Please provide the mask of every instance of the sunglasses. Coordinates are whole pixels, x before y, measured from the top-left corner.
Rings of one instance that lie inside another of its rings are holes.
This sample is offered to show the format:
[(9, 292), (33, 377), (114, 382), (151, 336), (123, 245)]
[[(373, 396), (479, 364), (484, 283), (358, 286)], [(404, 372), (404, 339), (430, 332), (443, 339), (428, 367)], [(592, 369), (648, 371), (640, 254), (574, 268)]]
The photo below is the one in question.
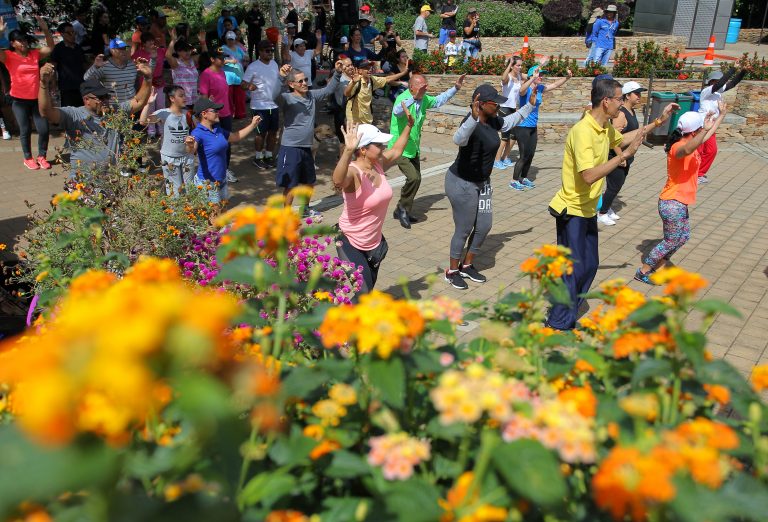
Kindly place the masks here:
[(107, 94), (105, 95), (98, 96), (94, 95), (90, 95), (86, 96), (86, 99), (92, 100), (105, 101), (109, 100), (111, 95)]
[(308, 84), (309, 80), (307, 78), (303, 78), (299, 80), (294, 80), (293, 83), (304, 83)]
[(214, 113), (215, 114), (219, 113), (219, 110), (214, 108), (210, 108), (203, 111), (203, 113), (210, 112)]

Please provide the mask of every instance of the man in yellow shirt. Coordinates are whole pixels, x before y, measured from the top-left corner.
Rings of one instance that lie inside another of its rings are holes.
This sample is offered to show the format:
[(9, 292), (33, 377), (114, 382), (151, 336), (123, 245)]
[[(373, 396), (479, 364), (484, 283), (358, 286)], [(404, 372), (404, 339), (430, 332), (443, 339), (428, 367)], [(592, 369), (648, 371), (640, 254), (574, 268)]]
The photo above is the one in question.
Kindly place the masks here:
[[(562, 276), (570, 295), (570, 304), (555, 304), (550, 311), (547, 323), (552, 328), (566, 330), (575, 327), (578, 310), (583, 301), (579, 296), (589, 291), (599, 266), (597, 215), (597, 205), (606, 176), (635, 153), (642, 142), (646, 131), (644, 127), (623, 135), (611, 125), (610, 119), (616, 117), (623, 101), (620, 83), (612, 79), (595, 81), (591, 93), (592, 109), (576, 124), (570, 129), (566, 141), (562, 170), (562, 186), (550, 202), (549, 211), (556, 219), (557, 244), (569, 248), (574, 261), (573, 274)], [(617, 156), (608, 161), (609, 148), (616, 148)], [(617, 147), (627, 147), (622, 151)]]
[(360, 124), (364, 123), (369, 124), (373, 124), (373, 117), (371, 107), (374, 90), (385, 88), (388, 83), (397, 81), (409, 71), (406, 69), (402, 72), (385, 77), (375, 76), (370, 75), (372, 64), (366, 60), (356, 63), (356, 74), (346, 87), (344, 94), (347, 100), (346, 109), (346, 118), (347, 124), (354, 123)]

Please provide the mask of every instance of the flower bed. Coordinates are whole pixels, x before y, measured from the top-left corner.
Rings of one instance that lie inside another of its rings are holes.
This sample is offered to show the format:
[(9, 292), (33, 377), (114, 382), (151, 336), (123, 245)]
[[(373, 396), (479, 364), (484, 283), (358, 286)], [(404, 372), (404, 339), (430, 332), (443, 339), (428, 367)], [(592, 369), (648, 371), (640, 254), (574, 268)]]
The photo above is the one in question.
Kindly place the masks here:
[[(278, 197), (262, 208), (239, 207), (215, 219), (215, 231), (199, 232), (179, 259), (138, 258), (120, 276), (97, 266), (75, 274), (25, 336), (0, 344), (0, 449), (0, 514), (3, 518), (102, 520), (308, 520), (497, 521), (701, 520), (764, 520), (768, 499), (768, 409), (757, 393), (768, 388), (768, 367), (757, 367), (748, 383), (725, 361), (711, 359), (704, 334), (717, 313), (739, 314), (726, 304), (696, 297), (708, 282), (676, 267), (653, 275), (663, 294), (652, 299), (618, 281), (603, 283), (590, 297), (601, 301), (569, 332), (557, 332), (541, 324), (549, 304), (569, 300), (561, 276), (574, 270), (567, 249), (545, 244), (520, 266), (529, 284), (493, 303), (476, 303), (465, 310), (452, 299), (398, 300), (377, 291), (344, 305), (349, 293), (333, 294), (335, 261), (320, 246), (331, 230), (303, 220)], [(463, 318), (480, 322), (482, 335), (468, 342), (458, 341), (456, 326)], [(705, 318), (696, 329), (685, 324), (691, 308)], [(61, 207), (86, 205), (80, 198), (60, 196)], [(720, 415), (726, 406), (736, 415)]]

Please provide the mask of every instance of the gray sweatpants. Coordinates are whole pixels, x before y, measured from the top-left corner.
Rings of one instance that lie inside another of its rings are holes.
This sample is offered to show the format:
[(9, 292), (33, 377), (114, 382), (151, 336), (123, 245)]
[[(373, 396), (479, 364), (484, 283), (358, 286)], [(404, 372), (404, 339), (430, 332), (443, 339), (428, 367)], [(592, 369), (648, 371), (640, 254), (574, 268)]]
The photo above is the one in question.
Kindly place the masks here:
[(166, 181), (166, 194), (176, 197), (183, 185), (190, 184), (195, 174), (194, 164), (195, 156), (188, 156), (174, 157), (161, 154), (161, 161), (163, 173)]
[(469, 237), (469, 252), (474, 254), (478, 253), (492, 226), (492, 188), (489, 180), (482, 182), (471, 182), (462, 179), (449, 170), (446, 175), (445, 184), (445, 192), (451, 204), (455, 229), (450, 244), (450, 258), (461, 260), (463, 252)]

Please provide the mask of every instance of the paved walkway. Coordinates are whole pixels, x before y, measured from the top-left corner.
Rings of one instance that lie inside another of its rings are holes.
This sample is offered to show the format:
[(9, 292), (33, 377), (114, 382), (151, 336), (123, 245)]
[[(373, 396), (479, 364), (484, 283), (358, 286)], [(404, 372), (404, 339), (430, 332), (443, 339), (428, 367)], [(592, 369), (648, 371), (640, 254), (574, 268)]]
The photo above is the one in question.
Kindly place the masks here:
[[(443, 192), (444, 173), (456, 155), (449, 136), (424, 134), (425, 176), (416, 202), (415, 215), (423, 219), (408, 232), (389, 216), (384, 231), (391, 246), (376, 288), (402, 296), (403, 283), (412, 297), (445, 294), (463, 300), (492, 300), (527, 283), (518, 270), (519, 265), (539, 244), (555, 242), (553, 219), (545, 211), (550, 198), (559, 186), (562, 146), (542, 146), (537, 152), (532, 173), (538, 188), (522, 193), (507, 189), (511, 171), (494, 171), (494, 225), (476, 264), (490, 279), (485, 285), (470, 283), (470, 289), (463, 292), (448, 286), (441, 277), (448, 260), (448, 245), (453, 228), (449, 203)], [(681, 267), (702, 273), (711, 283), (703, 297), (727, 300), (743, 313), (742, 319), (719, 316), (708, 332), (711, 352), (728, 360), (746, 375), (756, 363), (768, 363), (768, 338), (764, 331), (768, 318), (768, 219), (768, 149), (734, 144), (723, 145), (711, 172), (711, 183), (702, 187), (691, 213), (692, 239), (672, 260)], [(601, 263), (596, 282), (619, 277), (631, 280), (642, 255), (663, 236), (656, 208), (657, 197), (665, 178), (665, 160), (662, 148), (641, 149), (614, 209), (623, 217), (616, 226), (600, 229)], [(0, 142), (0, 160), (4, 190), (0, 194), (0, 242), (13, 246), (13, 237), (24, 229), (28, 210), (25, 202), (44, 207), (61, 186), (62, 178), (43, 171), (28, 171), (22, 167), (17, 142)], [(257, 171), (249, 165), (250, 143), (235, 146), (233, 166), (243, 181), (233, 186), (233, 203), (262, 203), (275, 190), (272, 172)], [(324, 143), (318, 159), (321, 166), (314, 204), (325, 211), (326, 222), (334, 222), (342, 210), (329, 182), (335, 158), (335, 142)], [(630, 280), (632, 286), (651, 295), (659, 291)], [(403, 183), (396, 168), (389, 172), (395, 186)], [(52, 144), (61, 145), (61, 138), (55, 138)]]

